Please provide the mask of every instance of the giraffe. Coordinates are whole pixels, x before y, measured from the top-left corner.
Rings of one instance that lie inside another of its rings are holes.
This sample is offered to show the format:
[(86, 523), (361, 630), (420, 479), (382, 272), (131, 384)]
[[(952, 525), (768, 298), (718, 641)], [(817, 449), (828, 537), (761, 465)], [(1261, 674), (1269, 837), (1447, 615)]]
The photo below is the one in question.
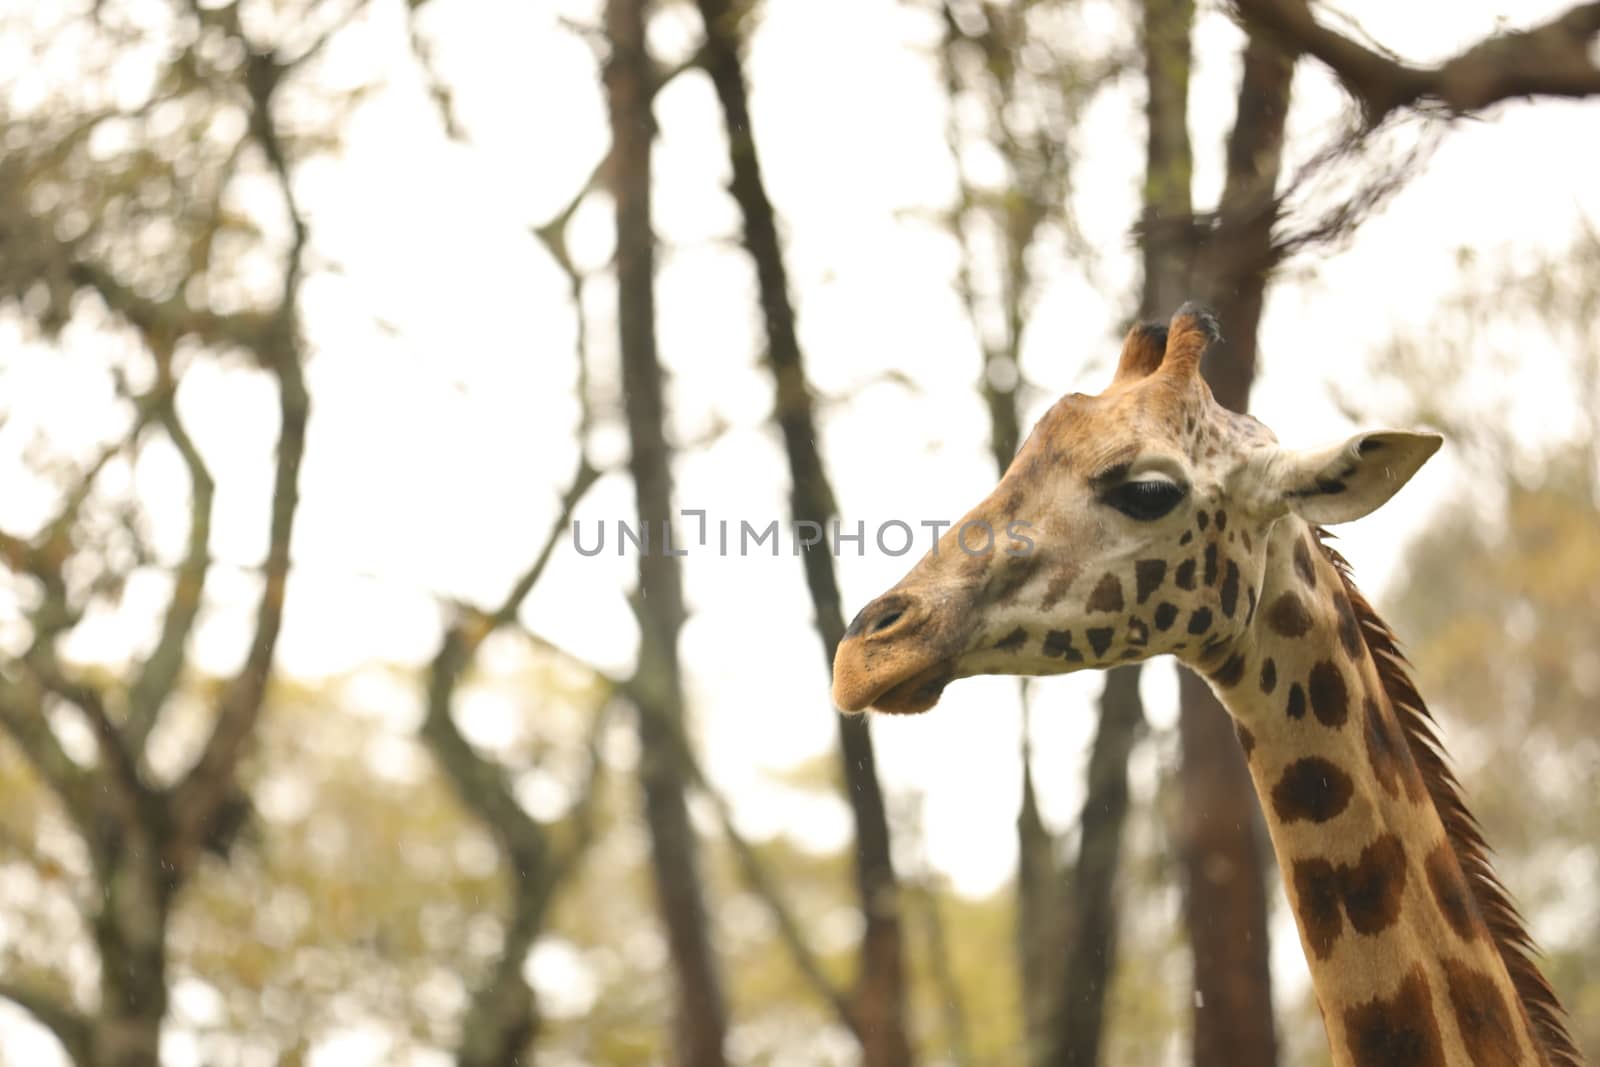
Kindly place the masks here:
[(1127, 335), (1112, 383), (1102, 394), (1064, 396), (1043, 416), (992, 493), (945, 533), (900, 582), (860, 611), (836, 651), (832, 696), (841, 710), (916, 713), (933, 707), (950, 681), (979, 674), (1049, 675), (1172, 654), (1208, 679), (1231, 717), (1257, 791), (1307, 959), (1335, 1064), (1340, 1067), (1575, 1066), (1581, 1062), (1554, 992), (1535, 966), (1531, 941), (1495, 873), (1392, 633), (1354, 586), (1344, 560), (1326, 544), (1322, 526), (1361, 518), (1387, 501), (1440, 447), (1437, 434), (1371, 431), (1319, 451), (1288, 451), (1257, 419), (1218, 406), (1198, 370), (1199, 359), (1219, 334), (1208, 310), (1186, 303), (1167, 326), (1138, 325)]

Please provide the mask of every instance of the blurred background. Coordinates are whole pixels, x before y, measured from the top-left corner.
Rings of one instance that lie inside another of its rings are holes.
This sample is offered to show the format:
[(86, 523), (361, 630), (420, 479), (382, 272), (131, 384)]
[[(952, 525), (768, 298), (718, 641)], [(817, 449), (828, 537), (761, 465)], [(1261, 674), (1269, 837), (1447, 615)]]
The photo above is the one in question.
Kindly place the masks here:
[(1062, 392), (1103, 388), (1127, 324), (1199, 298), (1217, 307), (1226, 339), (1205, 366), (1220, 401), (1253, 411), (1295, 448), (1378, 424), (1439, 428), (1449, 446), (1387, 509), (1338, 534), (1358, 578), (1404, 639), (1461, 778), (1589, 1057), (1600, 1057), (1600, 732), (1600, 182), (1600, 19), (1593, 4), (1122, 0), (233, 0), (8, 1), (0, 24), (0, 1063), (24, 1065), (646, 1065), (1318, 1064), (1328, 1053), (1296, 935), (1226, 716), (1170, 663), (1027, 683), (994, 677), (957, 683), (932, 715), (893, 720), (838, 717), (827, 670), (845, 621), (916, 561), (929, 523), (956, 518), (988, 491), (1035, 419)]

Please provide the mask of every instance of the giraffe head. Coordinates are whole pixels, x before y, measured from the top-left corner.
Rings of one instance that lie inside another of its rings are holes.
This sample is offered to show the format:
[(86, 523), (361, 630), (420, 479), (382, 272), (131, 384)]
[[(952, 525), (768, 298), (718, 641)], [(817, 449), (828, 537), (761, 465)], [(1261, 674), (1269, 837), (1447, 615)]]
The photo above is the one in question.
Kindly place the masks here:
[(899, 583), (860, 611), (836, 651), (833, 696), (841, 709), (917, 712), (933, 707), (950, 681), (979, 674), (1043, 675), (1110, 666), (1170, 652), (1200, 668), (1224, 659), (1254, 621), (1271, 526), (1290, 513), (1317, 524), (1359, 519), (1389, 499), (1440, 446), (1437, 435), (1388, 431), (1365, 433), (1314, 452), (1284, 450), (1261, 422), (1218, 406), (1198, 371), (1200, 358), (1217, 337), (1216, 323), (1204, 309), (1185, 304), (1167, 327), (1138, 325), (1127, 336), (1113, 381), (1101, 395), (1066, 395), (1044, 415), (993, 492), (947, 531), (935, 546)]

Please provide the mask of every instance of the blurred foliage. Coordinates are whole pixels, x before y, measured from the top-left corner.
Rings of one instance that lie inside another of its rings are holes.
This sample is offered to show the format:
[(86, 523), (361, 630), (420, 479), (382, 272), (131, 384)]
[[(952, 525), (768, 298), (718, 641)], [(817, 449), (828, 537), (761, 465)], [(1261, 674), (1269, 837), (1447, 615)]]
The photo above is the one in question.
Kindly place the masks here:
[(1548, 957), (1547, 974), (1572, 1014), (1576, 1038), (1591, 1058), (1600, 1053), (1600, 848), (1594, 833), (1600, 822), (1600, 739), (1594, 731), (1595, 704), (1600, 697), (1600, 512), (1590, 496), (1559, 479), (1538, 488), (1511, 484), (1503, 522), (1484, 523), (1478, 501), (1458, 503), (1445, 512), (1409, 551), (1406, 582), (1393, 594), (1395, 620), (1408, 639), (1420, 686), (1445, 724), (1446, 737), (1474, 809), (1496, 849), (1501, 878), (1516, 888), (1519, 901)]
[[(0, 22), (13, 50), (30, 61), (11, 67), (0, 86), (0, 229), (8, 254), (0, 260), (0, 292), (21, 294), (27, 317), (53, 333), (75, 313), (74, 294), (87, 282), (115, 309), (124, 295), (223, 313), (271, 308), (283, 286), (277, 264), (293, 238), (292, 221), (275, 202), (274, 177), (292, 160), (333, 150), (344, 118), (367, 90), (294, 75), (314, 64), (332, 36), (365, 8), (365, 1), (277, 0), (269, 4), (95, 3), (12, 7)], [(296, 120), (264, 138), (255, 109), (281, 86)]]
[[(395, 1062), (412, 1050), (452, 1049), (468, 990), (499, 953), (506, 891), (498, 852), (482, 827), (463, 810), (410, 729), (406, 673), (373, 668), (355, 680), (276, 684), (245, 776), (254, 811), (227, 860), (208, 858), (175, 913), (169, 944), (174, 1003), (168, 1026), (210, 1063), (235, 1063), (251, 1049), (297, 1064), (319, 1043), (355, 1032), (377, 1040)], [(652, 907), (643, 832), (626, 775), (606, 778), (598, 804), (596, 841), (526, 965), (545, 1015), (540, 1050), (552, 1063), (657, 1064), (671, 1003), (665, 948)], [(926, 870), (907, 891), (916, 1032), (933, 1061), (952, 1046), (950, 993), (962, 1014), (967, 1064), (1006, 1064), (1021, 1056), (1021, 1019), (1012, 953), (1013, 895), (1008, 885), (981, 900), (950, 893)], [(72, 853), (50, 799), (8, 746), (0, 750), (0, 895), (6, 903), (5, 973), (30, 973), (66, 990), (92, 988), (92, 946), (70, 899), (96, 890), (83, 858)], [(853, 1063), (854, 1043), (810, 990), (776, 937), (766, 904), (746, 886), (726, 849), (709, 842), (708, 891), (731, 984), (736, 1059), (752, 1065)], [(1176, 1046), (1185, 1016), (1170, 992), (1182, 984), (1176, 898), (1163, 878), (1159, 834), (1134, 833), (1129, 928), (1111, 1004), (1111, 1051), (1117, 1062), (1151, 1062)], [(517, 773), (530, 806), (554, 818), (562, 805), (560, 762), (573, 757), (595, 694), (551, 688), (561, 673), (536, 665), (476, 683), (481, 691), (539, 704), (538, 728), (525, 724), (490, 750)], [(820, 851), (781, 834), (757, 846), (835, 982), (849, 979), (860, 921), (852, 899), (849, 848)], [(601, 750), (614, 771), (627, 771), (637, 755), (621, 726), (608, 732)], [(942, 943), (927, 937), (927, 914), (937, 908)], [(947, 969), (952, 986), (941, 990), (931, 976)]]
[[(1600, 475), (1600, 227), (1581, 220), (1566, 248), (1553, 252), (1487, 254), (1463, 246), (1456, 254), (1458, 274), (1448, 295), (1428, 312), (1426, 324), (1399, 329), (1354, 380), (1362, 385), (1336, 390), (1336, 400), (1352, 419), (1398, 418), (1436, 427), (1448, 436), (1452, 455), (1474, 467), (1474, 474), (1498, 490), (1509, 483), (1539, 484), (1552, 477), (1577, 479), (1573, 488), (1596, 497)], [(1498, 511), (1498, 499), (1484, 507), (1487, 515)]]
[[(1386, 599), (1468, 793), (1468, 800), (1498, 855), (1497, 870), (1515, 893), (1548, 960), (1547, 973), (1571, 1014), (1574, 1036), (1590, 1059), (1600, 1058), (1600, 806), (1600, 737), (1594, 728), (1600, 678), (1600, 231), (1581, 227), (1566, 251), (1517, 265), (1462, 254), (1460, 288), (1438, 311), (1425, 335), (1400, 334), (1373, 369), (1387, 390), (1386, 413), (1439, 426), (1451, 437), (1472, 489), (1443, 505), (1407, 553), (1401, 579)], [(1536, 375), (1540, 408), (1528, 419), (1517, 403)]]
[[(449, 1045), (466, 988), (498, 951), (504, 890), (493, 841), (461, 809), (408, 727), (406, 707), (352, 707), (352, 688), (333, 683), (314, 688), (283, 681), (275, 686), (245, 778), (254, 809), (228, 860), (208, 857), (176, 912), (169, 939), (174, 1004), (169, 1026), (193, 1039), (206, 1062), (231, 1063), (247, 1049), (266, 1049), (292, 1063), (316, 1042), (348, 1029), (375, 1028), (398, 1052), (412, 1045)], [(82, 857), (60, 851), (73, 837), (63, 832), (51, 800), (7, 746), (0, 761), (0, 789), (5, 799), (0, 859), (7, 915), (5, 971), (43, 974), (55, 985), (82, 990), (93, 986), (92, 944), (69, 905), (70, 898), (97, 891)], [(387, 691), (404, 695), (405, 679), (395, 677)]]
[(1015, 414), (996, 416), (994, 398), (1026, 391), (1021, 362), (1026, 332), (1044, 295), (1066, 264), (1096, 282), (1105, 256), (1082, 232), (1078, 216), (1077, 173), (1084, 150), (1081, 131), (1086, 110), (1139, 65), (1137, 20), (1132, 12), (1097, 11), (1075, 2), (994, 3), (971, 0), (932, 0), (943, 29), (936, 59), (949, 99), (945, 134), (956, 172), (956, 196), (943, 222), (962, 250), (955, 285), (983, 355), (984, 375), (980, 387), (991, 404), (997, 459), (1007, 463), (1017, 447)]

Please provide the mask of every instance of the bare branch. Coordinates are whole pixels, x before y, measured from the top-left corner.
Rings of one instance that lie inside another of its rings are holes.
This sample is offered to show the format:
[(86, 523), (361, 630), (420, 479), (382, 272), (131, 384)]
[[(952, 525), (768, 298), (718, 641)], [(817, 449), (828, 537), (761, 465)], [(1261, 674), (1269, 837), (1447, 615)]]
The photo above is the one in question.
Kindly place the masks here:
[(1359, 102), (1369, 128), (1398, 108), (1436, 106), (1456, 115), (1473, 112), (1505, 99), (1539, 96), (1582, 97), (1600, 93), (1600, 68), (1590, 48), (1600, 28), (1600, 2), (1580, 3), (1554, 19), (1530, 29), (1488, 36), (1437, 67), (1419, 67), (1400, 61), (1329, 27), (1316, 17), (1308, 0), (1233, 0), (1237, 15), (1246, 25), (1272, 33), (1287, 51), (1312, 55), (1327, 65)]
[[(1267, 270), (1310, 248), (1324, 253), (1350, 241), (1364, 221), (1374, 215), (1424, 169), (1424, 162), (1441, 140), (1446, 127), (1410, 116), (1413, 121), (1424, 123), (1419, 135), (1408, 139), (1397, 157), (1375, 160), (1362, 156), (1373, 147), (1379, 129), (1372, 127), (1351, 129), (1333, 140), (1298, 168), (1276, 200), (1278, 218), (1289, 220), (1272, 236), (1270, 249), (1261, 261)], [(1334, 191), (1331, 205), (1315, 213), (1298, 211), (1292, 204), (1293, 200), (1313, 201), (1318, 182), (1337, 184), (1342, 175), (1359, 175), (1359, 182), (1353, 190)], [(1400, 121), (1401, 112), (1386, 121), (1390, 124)]]
[[(294, 70), (306, 64), (320, 54), (334, 37), (349, 26), (368, 7), (368, 0), (352, 0), (345, 9), (338, 15), (297, 55), (282, 63), (284, 70)], [(414, 3), (409, 6), (413, 9), (418, 5)]]
[(227, 798), (236, 769), (260, 713), (282, 621), (292, 528), (299, 498), (298, 475), (304, 452), (309, 402), (296, 344), (288, 333), (274, 350), (257, 350), (264, 362), (270, 361), (279, 383), (280, 425), (263, 593), (257, 609), (254, 636), (242, 667), (224, 691), (215, 725), (198, 760), (177, 786), (174, 796), (173, 813), (180, 829), (175, 860), (188, 860), (207, 836), (210, 825)]
[(93, 290), (109, 309), (139, 329), (149, 338), (172, 342), (190, 336), (212, 347), (255, 349), (270, 332), (271, 318), (267, 313), (244, 311), (223, 314), (191, 306), (182, 294), (182, 286), (172, 297), (158, 301), (140, 296), (101, 264), (89, 261), (71, 261), (66, 270), (73, 284)]
[(286, 256), (279, 304), (264, 317), (263, 328), (249, 346), (259, 363), (276, 377), (279, 391), (280, 424), (263, 592), (256, 614), (255, 631), (244, 665), (225, 690), (215, 726), (200, 756), (174, 792), (173, 812), (178, 828), (173, 861), (181, 866), (192, 858), (228, 799), (235, 773), (260, 714), (282, 620), (292, 531), (299, 500), (298, 475), (304, 452), (310, 402), (304, 378), (298, 325), (297, 298), (309, 232), (294, 191), (291, 170), (274, 114), (274, 97), (289, 66), (251, 41), (240, 27), (236, 5), (214, 9), (191, 4), (201, 22), (220, 26), (243, 47), (247, 56), (244, 83), (250, 102), (249, 130), (275, 175), (294, 235)]
[(545, 541), (531, 566), (517, 581), (503, 603), (490, 620), (496, 628), (515, 619), (521, 605), (540, 578), (562, 535), (567, 529), (577, 504), (600, 477), (600, 473), (584, 455), (570, 486), (562, 498), (561, 507)]
[[(641, 633), (633, 678), (641, 759), (636, 771), (650, 843), (649, 870), (668, 950), (673, 989), (673, 1045), (679, 1062), (715, 1067), (727, 1064), (728, 1006), (698, 859), (699, 842), (687, 809), (684, 766), (666, 737), (678, 729), (686, 710), (678, 642), (686, 616), (680, 562), (670, 555), (645, 553), (638, 557), (638, 581), (633, 604)], [(604, 28), (610, 51), (602, 76), (612, 139), (610, 181), (616, 241), (615, 256), (617, 352), (636, 510), (641, 522), (665, 521), (672, 512), (671, 446), (666, 438), (664, 370), (659, 358), (655, 321), (657, 242), (652, 213), (651, 179), (656, 128), (651, 102), (657, 78), (647, 28), (649, 5), (643, 0), (609, 0), (604, 6)]]
[(412, 56), (420, 70), (426, 90), (440, 116), (446, 136), (453, 141), (465, 144), (467, 137), (456, 111), (453, 92), (448, 82), (440, 75), (435, 62), (432, 46), (423, 34), (418, 23), (418, 16), (426, 0), (413, 0), (406, 7), (406, 19), (408, 42)]
[[(136, 414), (133, 424), (125, 438), (110, 443), (101, 448), (94, 459), (78, 478), (76, 483), (68, 492), (61, 508), (39, 537), (42, 543), (49, 544), (55, 541), (67, 539), (93, 489), (95, 482), (110, 460), (137, 438), (148, 421), (155, 397), (148, 397), (136, 402)], [(54, 546), (44, 552), (40, 556), (52, 556), (54, 551)], [(49, 563), (35, 570), (49, 569)]]
[[(566, 840), (555, 862), (560, 869), (571, 869), (593, 842), (597, 827), (595, 820), (604, 768), (601, 749), (603, 735), (610, 718), (608, 711), (614, 703), (607, 700), (594, 717), (585, 745), (586, 757), (582, 780), (576, 790), (576, 799), (563, 821)], [(594, 676), (603, 683), (609, 681), (597, 669)], [(611, 693), (622, 693), (620, 689), (610, 688)]]
[(421, 733), (462, 803), (480, 820), (497, 841), (506, 861), (511, 912), (499, 957), (488, 979), (473, 992), (462, 1028), (463, 1036), (458, 1058), (463, 1067), (514, 1061), (532, 1039), (537, 1025), (532, 992), (521, 975), (523, 962), (538, 936), (556, 889), (568, 878), (592, 838), (589, 829), (590, 791), (596, 778), (593, 768), (570, 818), (575, 831), (567, 849), (558, 849), (550, 834), (518, 803), (503, 766), (478, 754), (460, 733), (451, 714), (456, 684), (470, 659), (471, 638), (460, 624), (448, 632), (429, 672), (427, 710)]
[[(595, 164), (588, 176), (569, 200), (545, 222), (531, 227), (532, 231), (546, 248), (568, 279), (575, 293), (582, 287), (582, 274), (573, 263), (566, 246), (566, 229), (577, 209), (588, 195), (606, 185), (608, 169), (611, 165), (612, 156), (609, 150)], [(650, 89), (652, 97), (685, 72), (700, 69), (705, 60), (705, 52), (702, 48), (675, 65), (657, 74)], [(452, 116), (446, 115), (447, 130), (456, 120)], [(580, 340), (579, 348), (584, 351), (586, 347)]]
[(124, 438), (105, 445), (76, 479), (57, 513), (32, 542), (0, 531), (0, 557), (15, 572), (29, 576), (41, 584), (44, 594), (40, 603), (30, 614), (34, 650), (44, 649), (62, 632), (76, 624), (82, 614), (82, 605), (73, 605), (62, 568), (73, 551), (72, 537), (73, 529), (100, 473), (114, 456), (121, 451), (142, 432), (158, 399), (158, 392), (136, 399), (134, 423)]
[(0, 675), (0, 724), (40, 776), (59, 798), (74, 821), (85, 832), (86, 840), (94, 840), (87, 832), (94, 820), (94, 793), (87, 773), (65, 753), (43, 714), (41, 693), (36, 686), (26, 686), (9, 681)]
[(67, 676), (49, 649), (38, 649), (24, 660), (24, 666), (44, 689), (59, 696), (78, 709), (95, 739), (101, 762), (119, 801), (112, 809), (119, 819), (137, 819), (150, 826), (154, 820), (152, 806), (157, 797), (145, 785), (117, 727), (108, 713), (104, 696), (96, 686), (82, 679)]
[(185, 647), (197, 617), (209, 568), (209, 537), (215, 485), (201, 455), (178, 418), (174, 397), (169, 395), (158, 416), (189, 471), (191, 486), (191, 517), (186, 553), (175, 574), (173, 591), (158, 642), (130, 687), (124, 732), (131, 753), (142, 753), (145, 741), (185, 664)]
[[(603, 187), (611, 158), (609, 152), (598, 160), (586, 179), (565, 205), (545, 222), (531, 228), (534, 233), (566, 276), (575, 295), (583, 280), (582, 274), (572, 261), (566, 245), (566, 230), (577, 209), (590, 193)], [(585, 346), (580, 343), (579, 351), (586, 351)], [(581, 304), (577, 306), (581, 320)]]
[(479, 639), (473, 635), (488, 632), (484, 626), (456, 624), (446, 634), (429, 670), (426, 714), (421, 732), (465, 805), (483, 821), (508, 853), (528, 870), (538, 870), (547, 849), (543, 830), (519, 804), (503, 767), (480, 756), (460, 733), (451, 714), (456, 686)]
[[(697, 0), (706, 32), (702, 63), (714, 86), (723, 114), (732, 178), (730, 189), (742, 215), (742, 237), (753, 262), (768, 343), (767, 364), (773, 379), (774, 409), (772, 418), (782, 437), (790, 475), (790, 510), (795, 521), (822, 524), (838, 513), (836, 499), (821, 458), (817, 428), (775, 212), (765, 187), (753, 131), (742, 56), (741, 7), (725, 0)], [(908, 997), (898, 892), (886, 812), (871, 738), (863, 718), (836, 715), (845, 795), (856, 827), (855, 874), (857, 900), (864, 919), (855, 992), (849, 1007), (851, 1026), (861, 1043), (865, 1067), (905, 1064), (912, 1059), (906, 1008)], [(807, 551), (802, 562), (824, 657), (830, 665), (845, 628), (833, 559), (826, 551)], [(663, 505), (641, 510), (641, 514), (665, 514)], [(792, 951), (805, 950), (797, 935)]]
[(681, 725), (674, 723), (668, 736), (691, 783), (710, 801), (716, 812), (723, 832), (732, 849), (742, 877), (750, 889), (765, 905), (774, 922), (780, 939), (802, 976), (822, 1000), (829, 1005), (847, 1028), (858, 1032), (860, 1024), (845, 993), (836, 987), (828, 977), (820, 959), (812, 950), (778, 883), (757, 851), (737, 829), (731, 805), (707, 778)]
[(421, 733), (441, 760), (466, 805), (481, 817), (511, 853), (542, 854), (544, 831), (518, 803), (501, 766), (478, 755), (450, 717), (457, 683), (486, 637), (517, 620), (518, 611), (541, 576), (579, 502), (598, 477), (587, 456), (579, 461), (578, 469), (562, 498), (562, 506), (530, 567), (519, 577), (493, 614), (471, 613), (448, 630), (429, 670), (426, 717)]
[[(44, 585), (44, 598), (31, 616), (34, 641), (20, 663), (41, 690), (53, 693), (78, 708), (95, 737), (101, 761), (121, 802), (113, 807), (119, 818), (149, 817), (153, 795), (144, 785), (119, 732), (108, 713), (104, 696), (91, 682), (69, 676), (58, 661), (53, 646), (55, 636), (78, 619), (79, 609), (71, 605), (62, 567), (72, 551), (71, 533), (101, 471), (112, 457), (143, 431), (153, 408), (168, 391), (159, 387), (135, 401), (136, 416), (126, 438), (105, 446), (72, 487), (60, 509), (32, 547), (9, 535), (5, 540), (7, 558)], [(49, 781), (67, 786), (65, 765), (55, 762), (59, 749), (42, 718), (42, 701), (35, 699), (16, 708), (18, 717), (38, 717), (37, 729), (18, 722), (14, 735), (32, 757), (54, 766), (51, 772), (40, 766)]]
[(451, 714), (456, 686), (487, 626), (455, 624), (447, 632), (429, 671), (425, 717), (421, 733), (463, 804), (482, 821), (498, 843), (510, 867), (511, 911), (501, 954), (489, 979), (474, 991), (463, 1028), (458, 1060), (467, 1067), (498, 1062), (514, 1062), (532, 1039), (536, 1025), (531, 991), (521, 974), (521, 965), (536, 936), (558, 878), (551, 875), (547, 833), (518, 803), (502, 766), (479, 755), (460, 733)]
[(453, 716), (456, 688), (482, 641), (494, 632), (516, 623), (521, 606), (541, 577), (580, 500), (601, 475), (584, 453), (545, 539), (528, 569), (515, 581), (502, 603), (491, 614), (469, 611), (447, 630), (429, 671), (425, 717), (420, 733), (463, 804), (483, 823), (496, 840), (507, 862), (511, 912), (500, 954), (488, 978), (473, 991), (463, 1022), (457, 1058), (461, 1067), (480, 1067), (517, 1061), (536, 1035), (538, 1020), (532, 992), (521, 973), (525, 958), (544, 926), (546, 912), (557, 888), (570, 876), (592, 839), (594, 790), (599, 775), (598, 734), (604, 714), (598, 715), (589, 740), (589, 768), (567, 823), (572, 831), (564, 848), (521, 806), (501, 764), (481, 756), (459, 732)]

